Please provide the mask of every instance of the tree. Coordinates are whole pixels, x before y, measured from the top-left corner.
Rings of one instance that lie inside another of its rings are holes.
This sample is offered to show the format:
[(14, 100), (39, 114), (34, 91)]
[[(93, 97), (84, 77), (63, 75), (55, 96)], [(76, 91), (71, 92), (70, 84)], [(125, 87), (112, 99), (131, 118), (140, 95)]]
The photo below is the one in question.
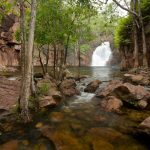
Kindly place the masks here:
[(30, 87), (31, 89), (32, 67), (33, 48), (34, 38), (35, 23), (36, 15), (36, 0), (32, 0), (31, 7), (30, 24), (28, 39), (27, 47), (26, 47), (24, 56), (25, 62), (24, 69), (22, 71), (24, 70), (24, 75), (22, 77), (23, 85), (22, 83), (21, 92), (20, 103), (21, 115), (25, 122), (29, 121), (30, 119), (29, 115), (28, 102), (31, 92), (31, 91)]

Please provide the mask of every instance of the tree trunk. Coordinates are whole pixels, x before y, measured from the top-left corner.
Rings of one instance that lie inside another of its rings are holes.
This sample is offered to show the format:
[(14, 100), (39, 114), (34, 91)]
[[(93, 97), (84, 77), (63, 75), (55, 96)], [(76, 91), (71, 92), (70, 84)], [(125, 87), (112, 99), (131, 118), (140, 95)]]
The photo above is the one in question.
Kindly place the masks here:
[(25, 28), (25, 16), (24, 1), (22, 0), (19, 1), (20, 7), (20, 29), (21, 35), (20, 33), (21, 43), (21, 77), (22, 75), (21, 84), (23, 86), (21, 86), (19, 99), (18, 104), (20, 106), (21, 93), (22, 95), (24, 88), (24, 82), (25, 68), (26, 64), (25, 66), (25, 54), (26, 50), (25, 52), (26, 47), (26, 43)]
[(50, 45), (48, 45), (48, 48), (46, 56), (46, 63), (45, 67), (46, 73), (48, 73), (48, 69), (49, 57)]
[(25, 69), (24, 71), (25, 67), (25, 55), (26, 41), (25, 25), (25, 11), (24, 4), (24, 0), (21, 0), (19, 1), (20, 5), (20, 27), (21, 37), (20, 35), (21, 39), (21, 65), (22, 77), (24, 75)]
[(143, 48), (143, 66), (146, 68), (148, 68), (147, 52), (146, 38), (145, 34), (145, 30), (143, 22), (143, 19), (140, 6), (140, 0), (138, 0), (138, 4), (139, 18), (141, 26), (142, 34)]
[[(34, 60), (32, 58), (32, 65), (31, 78), (31, 91), (32, 95), (34, 95), (35, 97), (36, 91), (34, 79)], [(32, 55), (34, 55), (34, 45), (33, 47), (33, 51)]]
[(21, 115), (25, 122), (31, 121), (30, 120), (28, 106), (28, 102), (31, 91), (30, 92), (31, 83), (32, 67), (32, 55), (33, 51), (34, 35), (35, 26), (36, 12), (36, 0), (32, 0), (31, 9), (31, 13), (30, 26), (29, 30), (28, 45), (27, 44), (25, 59), (26, 63), (24, 64), (26, 64), (25, 69), (25, 73), (23, 77), (22, 76), (24, 82), (24, 86), (21, 88), (24, 90), (21, 90), (22, 94), (21, 92), (20, 105), (21, 111)]
[[(136, 21), (137, 21), (136, 18), (136, 16), (132, 14), (133, 22), (133, 26), (134, 40), (134, 67), (137, 68), (139, 67), (139, 51), (138, 40), (138, 36), (137, 33), (138, 35), (137, 29), (138, 31)], [(136, 0), (133, 0), (133, 11), (136, 12), (136, 8), (137, 4)]]
[(68, 35), (67, 40), (67, 42), (65, 46), (65, 54), (64, 61), (64, 65), (66, 65), (68, 52), (69, 41), (70, 39), (70, 35)]
[(80, 54), (80, 48), (79, 41), (77, 42), (78, 54), (78, 78), (80, 81), (80, 69), (81, 65)]
[(54, 77), (55, 79), (56, 75), (56, 46), (57, 45), (53, 44), (54, 50), (54, 58), (53, 62), (54, 61), (53, 65), (53, 69), (54, 73), (53, 71)]
[(137, 31), (137, 27), (134, 23), (134, 67), (137, 68), (139, 67), (139, 51), (138, 42)]
[(39, 60), (42, 68), (43, 74), (44, 76), (46, 73), (43, 62), (42, 61), (41, 52), (40, 48), (38, 48), (39, 52)]

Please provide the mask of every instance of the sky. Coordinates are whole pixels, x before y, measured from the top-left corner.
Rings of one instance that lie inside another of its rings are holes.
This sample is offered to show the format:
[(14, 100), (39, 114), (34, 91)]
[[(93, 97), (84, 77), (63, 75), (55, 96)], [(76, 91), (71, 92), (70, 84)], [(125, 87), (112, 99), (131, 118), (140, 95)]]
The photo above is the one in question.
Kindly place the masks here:
[[(119, 13), (120, 16), (126, 16), (127, 15), (127, 11), (126, 11), (122, 9), (118, 6), (116, 9)], [(118, 3), (119, 1), (121, 5), (122, 4), (124, 6), (126, 6), (124, 2), (124, 0), (118, 0)], [(105, 5), (102, 7), (106, 7), (104, 6), (108, 4), (114, 2), (112, 0), (108, 0), (108, 3), (107, 4), (103, 4)], [(95, 0), (96, 2), (100, 1), (105, 3), (106, 1), (107, 0)], [(129, 0), (125, 0), (128, 2), (129, 4)]]

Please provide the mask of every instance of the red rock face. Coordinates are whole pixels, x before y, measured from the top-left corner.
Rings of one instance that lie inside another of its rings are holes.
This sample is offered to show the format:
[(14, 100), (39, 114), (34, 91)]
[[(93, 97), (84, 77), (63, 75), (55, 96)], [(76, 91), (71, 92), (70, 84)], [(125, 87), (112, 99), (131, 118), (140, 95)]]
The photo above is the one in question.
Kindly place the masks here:
[(19, 63), (19, 58), (20, 48), (19, 44), (15, 41), (15, 33), (19, 26), (17, 25), (19, 25), (17, 21), (17, 17), (15, 15), (11, 14), (7, 15), (2, 21), (2, 23), (0, 27), (0, 66), (17, 66)]

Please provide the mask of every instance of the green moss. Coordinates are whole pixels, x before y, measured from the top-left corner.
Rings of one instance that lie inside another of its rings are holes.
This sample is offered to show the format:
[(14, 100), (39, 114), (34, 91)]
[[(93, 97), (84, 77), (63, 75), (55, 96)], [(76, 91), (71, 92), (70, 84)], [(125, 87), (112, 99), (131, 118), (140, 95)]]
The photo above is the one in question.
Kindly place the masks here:
[(50, 84), (48, 83), (44, 83), (39, 87), (38, 91), (40, 95), (48, 95), (49, 90), (50, 88)]
[(130, 36), (132, 31), (132, 19), (129, 15), (128, 17), (124, 18), (121, 19), (117, 28), (115, 32), (115, 36), (114, 38), (115, 42), (115, 46), (118, 48), (122, 45), (129, 45), (131, 42)]

